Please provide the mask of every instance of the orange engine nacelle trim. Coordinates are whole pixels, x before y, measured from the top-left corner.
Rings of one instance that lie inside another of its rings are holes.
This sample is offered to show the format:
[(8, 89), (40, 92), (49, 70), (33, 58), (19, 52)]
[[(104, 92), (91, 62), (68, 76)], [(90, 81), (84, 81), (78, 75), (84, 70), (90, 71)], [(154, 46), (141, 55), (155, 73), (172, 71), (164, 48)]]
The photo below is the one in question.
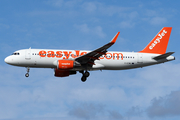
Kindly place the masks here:
[(66, 71), (55, 69), (55, 71), (54, 76), (59, 77), (66, 77), (70, 75), (70, 71)]
[(74, 65), (74, 61), (72, 60), (59, 60), (56, 62), (58, 62), (57, 64), (57, 68), (60, 70), (64, 70), (73, 69)]
[(62, 70), (58, 70), (57, 67), (54, 71), (54, 76), (59, 77), (66, 77), (70, 75), (76, 74), (76, 71)]

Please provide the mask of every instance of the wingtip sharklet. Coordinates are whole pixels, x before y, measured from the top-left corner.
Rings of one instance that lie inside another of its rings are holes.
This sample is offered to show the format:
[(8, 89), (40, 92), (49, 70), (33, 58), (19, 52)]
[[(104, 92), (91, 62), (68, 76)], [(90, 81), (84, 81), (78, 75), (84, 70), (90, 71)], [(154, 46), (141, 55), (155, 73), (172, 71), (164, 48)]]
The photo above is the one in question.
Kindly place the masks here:
[(113, 43), (113, 45), (116, 41), (120, 33), (119, 31), (110, 42), (111, 43)]

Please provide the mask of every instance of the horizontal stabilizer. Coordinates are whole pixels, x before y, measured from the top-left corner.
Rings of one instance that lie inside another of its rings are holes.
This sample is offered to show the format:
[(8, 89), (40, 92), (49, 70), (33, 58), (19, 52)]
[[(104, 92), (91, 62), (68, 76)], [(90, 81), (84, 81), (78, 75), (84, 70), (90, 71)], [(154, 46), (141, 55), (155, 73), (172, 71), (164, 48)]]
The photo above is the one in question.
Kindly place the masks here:
[(164, 59), (173, 54), (175, 52), (169, 52), (155, 57), (153, 59), (157, 60)]

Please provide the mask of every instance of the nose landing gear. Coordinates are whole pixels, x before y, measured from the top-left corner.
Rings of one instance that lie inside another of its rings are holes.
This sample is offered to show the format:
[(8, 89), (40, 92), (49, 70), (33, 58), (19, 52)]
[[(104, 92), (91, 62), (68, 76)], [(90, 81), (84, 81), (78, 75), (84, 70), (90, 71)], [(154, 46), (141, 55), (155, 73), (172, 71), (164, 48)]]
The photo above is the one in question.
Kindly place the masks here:
[(87, 76), (88, 78), (90, 74), (87, 70), (86, 72), (83, 71), (79, 72), (83, 74), (83, 75), (81, 79), (82, 82), (85, 82), (87, 80)]
[(30, 69), (31, 68), (27, 67), (27, 74), (26, 72), (25, 77), (29, 77), (29, 73)]

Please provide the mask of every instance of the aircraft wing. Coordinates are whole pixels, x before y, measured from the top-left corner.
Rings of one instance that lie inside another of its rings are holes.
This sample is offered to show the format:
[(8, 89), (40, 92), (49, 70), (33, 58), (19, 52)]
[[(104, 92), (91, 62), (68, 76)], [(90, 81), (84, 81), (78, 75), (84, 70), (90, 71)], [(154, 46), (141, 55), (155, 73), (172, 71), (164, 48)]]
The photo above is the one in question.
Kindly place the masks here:
[(115, 43), (120, 32), (118, 32), (110, 42), (103, 46), (84, 55), (76, 58), (75, 61), (79, 62), (82, 66), (87, 67), (92, 67), (93, 64), (94, 66), (94, 61), (97, 60), (99, 60), (99, 57), (106, 54), (108, 48), (110, 47)]

